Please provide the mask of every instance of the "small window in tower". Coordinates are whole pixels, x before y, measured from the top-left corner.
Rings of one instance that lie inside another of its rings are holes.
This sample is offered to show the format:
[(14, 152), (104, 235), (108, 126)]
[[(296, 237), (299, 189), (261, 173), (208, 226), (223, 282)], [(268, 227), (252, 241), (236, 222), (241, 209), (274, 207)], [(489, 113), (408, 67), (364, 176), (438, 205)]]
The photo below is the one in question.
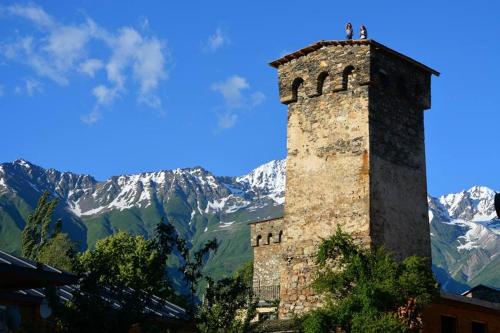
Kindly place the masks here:
[(474, 322), (473, 320), (471, 330), (472, 333), (487, 333), (487, 327), (485, 323), (481, 322)]
[(457, 320), (455, 317), (447, 316), (443, 315), (442, 317), (441, 315), (441, 333), (457, 333)]
[(323, 72), (319, 74), (317, 81), (317, 95), (321, 95), (324, 93), (328, 93), (330, 90), (330, 81), (328, 72)]
[(271, 234), (273, 233), (269, 233), (267, 237), (267, 244), (271, 244), (273, 235)]
[(256, 246), (259, 246), (262, 238), (261, 234), (260, 236), (259, 234), (256, 238)]
[(280, 231), (278, 235), (278, 242), (279, 244), (282, 240), (283, 231)]
[(304, 81), (302, 78), (295, 78), (292, 84), (292, 97), (294, 101), (298, 101), (296, 100), (300, 97), (301, 98), (305, 97)]
[(352, 87), (352, 76), (354, 69), (354, 67), (350, 65), (351, 66), (348, 66), (344, 69), (342, 77), (342, 86), (344, 90), (347, 90), (351, 85)]

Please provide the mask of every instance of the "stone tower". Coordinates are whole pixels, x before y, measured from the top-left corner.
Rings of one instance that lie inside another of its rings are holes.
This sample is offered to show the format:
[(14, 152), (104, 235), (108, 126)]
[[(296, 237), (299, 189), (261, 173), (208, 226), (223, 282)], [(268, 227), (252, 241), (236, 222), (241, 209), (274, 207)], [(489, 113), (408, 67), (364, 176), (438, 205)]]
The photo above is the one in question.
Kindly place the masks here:
[(314, 265), (314, 256), (320, 241), (334, 233), (338, 226), (362, 240), (368, 246), (384, 245), (399, 258), (415, 255), (430, 257), (431, 253), (428, 216), (423, 111), (430, 108), (430, 87), (432, 74), (439, 75), (436, 71), (373, 40), (350, 40), (346, 41), (320, 41), (271, 63), (278, 70), (280, 101), (288, 105), (287, 164), (286, 197), (281, 244), (282, 258), (280, 265), (280, 318), (287, 318), (292, 312), (301, 313), (318, 306), (319, 300), (310, 287)]

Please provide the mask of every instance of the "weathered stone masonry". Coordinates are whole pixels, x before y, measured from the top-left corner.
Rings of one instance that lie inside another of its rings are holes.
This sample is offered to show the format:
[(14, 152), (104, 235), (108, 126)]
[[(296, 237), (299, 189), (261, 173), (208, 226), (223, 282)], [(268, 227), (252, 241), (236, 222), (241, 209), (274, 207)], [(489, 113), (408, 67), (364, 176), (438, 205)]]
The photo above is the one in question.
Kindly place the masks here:
[(251, 243), (253, 248), (254, 258), (254, 270), (253, 281), (254, 291), (259, 299), (267, 301), (273, 301), (279, 298), (280, 270), (282, 254), (281, 243), (283, 232), (282, 226), (283, 218), (269, 220), (256, 222), (250, 224), (251, 228)]
[[(286, 318), (292, 313), (301, 313), (319, 306), (320, 300), (310, 287), (314, 265), (314, 257), (320, 240), (333, 234), (338, 226), (358, 237), (368, 246), (383, 244), (400, 259), (412, 255), (430, 256), (430, 244), (427, 205), (423, 112), (430, 107), (430, 83), (432, 74), (439, 75), (435, 71), (372, 40), (354, 41), (322, 41), (275, 61), (271, 65), (278, 69), (280, 97), (281, 102), (288, 105), (287, 172), (285, 210), (283, 220), (279, 220), (283, 233), (279, 249), (272, 248), (273, 258), (280, 250), (280, 318)], [(266, 254), (254, 246), (255, 275), (264, 276), (257, 261), (266, 258)], [(271, 228), (272, 221), (268, 221), (265, 228)]]

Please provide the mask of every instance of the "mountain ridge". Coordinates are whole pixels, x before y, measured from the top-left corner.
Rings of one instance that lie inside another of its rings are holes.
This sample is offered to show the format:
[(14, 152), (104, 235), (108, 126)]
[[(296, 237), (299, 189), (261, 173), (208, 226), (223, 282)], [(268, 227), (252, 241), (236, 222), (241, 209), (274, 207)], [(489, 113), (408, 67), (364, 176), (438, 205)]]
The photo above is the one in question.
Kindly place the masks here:
[[(165, 215), (183, 237), (187, 238), (194, 248), (214, 236), (221, 240), (221, 248), (207, 269), (217, 275), (227, 274), (251, 256), (248, 227), (245, 222), (282, 216), (285, 197), (286, 160), (274, 160), (260, 166), (241, 176), (217, 176), (200, 166), (113, 176), (101, 182), (88, 175), (42, 168), (23, 159), (12, 162), (0, 164), (0, 247), (13, 252), (20, 250), (18, 238), (28, 214), (36, 205), (38, 198), (44, 190), (61, 199), (56, 214), (63, 218), (66, 231), (81, 244), (81, 250), (93, 246), (97, 240), (120, 230), (124, 230), (149, 237), (153, 235), (155, 224)], [(491, 273), (500, 263), (500, 220), (495, 219), (494, 200), (495, 191), (485, 186), (474, 186), (467, 190), (435, 197), (428, 196), (434, 269), (443, 286), (458, 292), (470, 283), (487, 283), (500, 286), (500, 278)], [(483, 271), (488, 272), (488, 280), (480, 278)]]

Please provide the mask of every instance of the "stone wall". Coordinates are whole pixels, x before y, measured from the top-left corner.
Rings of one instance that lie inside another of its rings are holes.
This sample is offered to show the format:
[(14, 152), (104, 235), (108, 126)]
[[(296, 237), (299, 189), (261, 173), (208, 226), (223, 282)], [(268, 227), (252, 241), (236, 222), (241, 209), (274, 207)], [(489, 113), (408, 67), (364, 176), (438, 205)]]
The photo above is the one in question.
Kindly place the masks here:
[(262, 298), (262, 300), (272, 300), (278, 297), (279, 293), (280, 277), (279, 270), (282, 256), (281, 241), (283, 237), (283, 232), (282, 227), (283, 221), (282, 217), (277, 219), (250, 223), (251, 233), (251, 243), (253, 248), (254, 262), (253, 286), (257, 297)]
[[(292, 313), (306, 312), (318, 306), (320, 301), (311, 288), (314, 266), (314, 257), (319, 242), (334, 233), (338, 225), (369, 242), (369, 132), (368, 93), (370, 48), (366, 44), (340, 47), (326, 47), (279, 67), (280, 94), (285, 102), (290, 101), (288, 113), (288, 144), (284, 239), (283, 241), (284, 259), (281, 271), (280, 316), (285, 319)], [(292, 84), (304, 80), (299, 86)], [(286, 96), (292, 96), (291, 102)]]
[(414, 254), (430, 256), (430, 243), (427, 211), (423, 117), (423, 110), (430, 107), (430, 71), (423, 69), (412, 60), (370, 41), (354, 42), (325, 44), (309, 47), (283, 58), (278, 65), (280, 96), (281, 103), (288, 104), (287, 173), (280, 278), (280, 318), (289, 318), (292, 313), (299, 314), (318, 307), (322, 302), (310, 287), (315, 267), (314, 258), (318, 244), (324, 239), (333, 234), (338, 226), (357, 237), (366, 245), (386, 245), (399, 259)]
[(383, 245), (401, 259), (413, 255), (431, 257), (431, 250), (427, 198), (424, 129), (424, 110), (430, 108), (430, 74), (399, 58), (376, 49), (371, 52), (371, 77), (369, 109), (370, 117), (370, 232), (373, 243), (377, 245)]

